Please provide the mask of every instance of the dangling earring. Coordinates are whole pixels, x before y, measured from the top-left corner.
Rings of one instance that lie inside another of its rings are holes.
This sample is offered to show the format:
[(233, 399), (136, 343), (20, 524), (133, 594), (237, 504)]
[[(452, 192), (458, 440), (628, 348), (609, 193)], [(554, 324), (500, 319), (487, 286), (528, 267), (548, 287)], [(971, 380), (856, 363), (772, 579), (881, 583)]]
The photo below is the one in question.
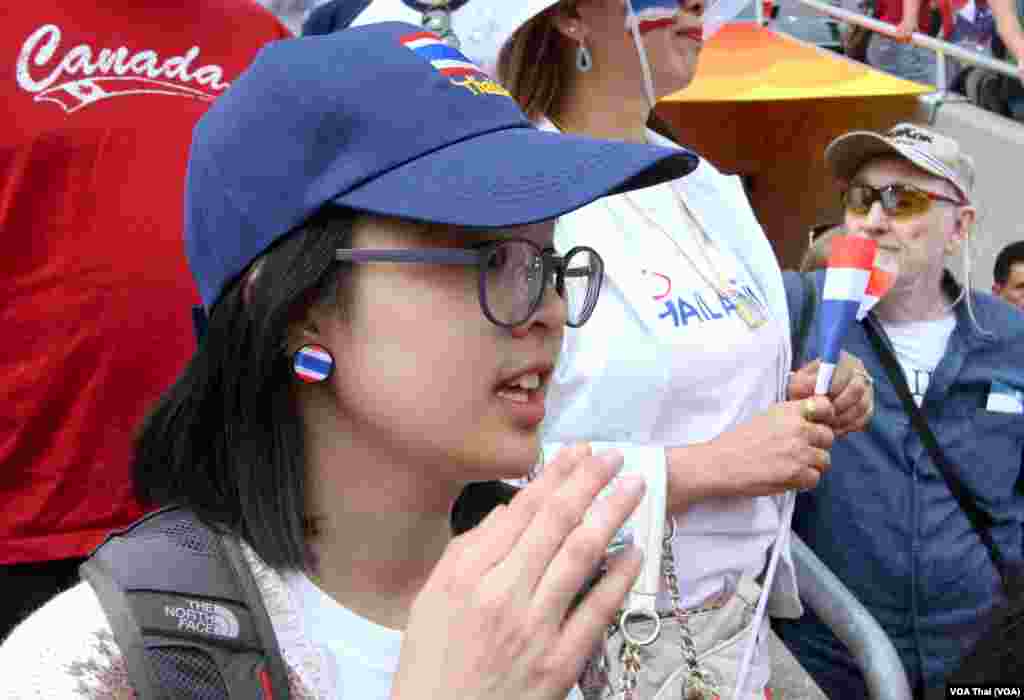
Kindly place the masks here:
[(334, 364), (334, 359), (328, 349), (321, 345), (315, 344), (309, 344), (298, 349), (293, 355), (292, 370), (295, 377), (306, 383), (318, 383), (327, 380), (331, 375)]
[(593, 67), (593, 59), (589, 50), (581, 38), (576, 54), (576, 66), (579, 72), (586, 73), (590, 71)]

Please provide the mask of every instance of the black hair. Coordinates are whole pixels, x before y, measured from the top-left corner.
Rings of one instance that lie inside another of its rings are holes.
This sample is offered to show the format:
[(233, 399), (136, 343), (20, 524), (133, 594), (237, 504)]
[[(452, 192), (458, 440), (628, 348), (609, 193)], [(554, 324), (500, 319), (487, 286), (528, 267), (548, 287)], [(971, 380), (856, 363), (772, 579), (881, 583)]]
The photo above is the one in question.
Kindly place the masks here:
[(995, 282), (1000, 285), (1005, 285), (1008, 281), (1010, 270), (1013, 264), (1020, 262), (1024, 262), (1024, 241), (1017, 241), (1006, 246), (998, 255), (995, 263), (993, 275)]
[[(342, 266), (335, 263), (335, 249), (350, 245), (354, 212), (329, 206), (283, 237), (227, 287), (211, 311), (207, 332), (193, 358), (143, 423), (135, 443), (133, 474), (136, 495), (144, 502), (157, 506), (177, 505), (192, 509), (203, 521), (241, 536), (269, 566), (279, 569), (306, 569), (305, 454), (302, 425), (294, 394), (291, 360), (286, 347), (288, 328), (313, 303), (340, 294)], [(254, 265), (260, 266), (247, 291), (245, 281)]]

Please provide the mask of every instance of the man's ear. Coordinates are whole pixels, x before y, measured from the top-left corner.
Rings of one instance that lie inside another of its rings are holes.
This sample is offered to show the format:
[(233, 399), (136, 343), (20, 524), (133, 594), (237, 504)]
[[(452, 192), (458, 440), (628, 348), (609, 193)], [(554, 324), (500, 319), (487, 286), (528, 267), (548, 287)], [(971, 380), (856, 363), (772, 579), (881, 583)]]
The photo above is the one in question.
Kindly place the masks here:
[(995, 296), (1001, 296), (1002, 286), (997, 283), (992, 283), (992, 294)]
[(950, 238), (947, 242), (946, 251), (949, 255), (955, 253), (960, 246), (967, 242), (972, 230), (976, 215), (976, 209), (970, 205), (960, 206), (957, 212), (955, 227)]

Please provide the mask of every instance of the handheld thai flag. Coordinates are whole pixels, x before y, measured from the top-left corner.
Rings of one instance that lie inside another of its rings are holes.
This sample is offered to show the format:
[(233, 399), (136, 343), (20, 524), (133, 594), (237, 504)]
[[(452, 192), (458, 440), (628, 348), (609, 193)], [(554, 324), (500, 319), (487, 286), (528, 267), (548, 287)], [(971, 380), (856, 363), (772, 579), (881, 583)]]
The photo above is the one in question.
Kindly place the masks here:
[(877, 252), (873, 268), (864, 295), (857, 313), (856, 320), (861, 321), (880, 299), (892, 288), (898, 273), (898, 263), (895, 257), (880, 248)]
[(855, 322), (874, 267), (878, 243), (871, 239), (853, 236), (836, 236), (831, 242), (823, 294), (817, 327), (818, 345), (821, 351), (821, 365), (818, 372), (815, 394), (827, 394), (835, 368), (840, 356), (842, 342), (851, 325)]

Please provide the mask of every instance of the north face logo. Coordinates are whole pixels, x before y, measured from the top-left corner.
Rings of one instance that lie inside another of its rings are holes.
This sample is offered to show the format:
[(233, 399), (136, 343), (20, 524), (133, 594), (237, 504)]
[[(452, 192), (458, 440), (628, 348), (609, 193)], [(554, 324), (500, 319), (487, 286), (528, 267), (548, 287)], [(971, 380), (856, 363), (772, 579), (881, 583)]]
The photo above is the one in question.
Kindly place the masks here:
[(95, 49), (87, 44), (75, 45), (61, 57), (56, 58), (62, 35), (59, 26), (48, 24), (39, 28), (25, 40), (17, 61), (16, 72), (18, 85), (25, 91), (35, 94), (34, 101), (49, 101), (57, 104), (69, 114), (102, 100), (125, 95), (151, 94), (172, 95), (212, 102), (229, 84), (224, 79), (223, 67), (212, 64), (194, 66), (201, 50), (195, 45), (182, 55), (162, 58), (153, 50), (143, 50), (132, 53), (127, 47)]
[(178, 630), (199, 634), (234, 639), (239, 638), (240, 628), (239, 621), (234, 613), (225, 606), (198, 600), (189, 600), (186, 605), (164, 605), (163, 614), (167, 617), (176, 620)]
[(934, 139), (927, 134), (910, 127), (904, 127), (889, 131), (888, 137), (895, 139), (900, 138), (928, 143), (933, 143)]

